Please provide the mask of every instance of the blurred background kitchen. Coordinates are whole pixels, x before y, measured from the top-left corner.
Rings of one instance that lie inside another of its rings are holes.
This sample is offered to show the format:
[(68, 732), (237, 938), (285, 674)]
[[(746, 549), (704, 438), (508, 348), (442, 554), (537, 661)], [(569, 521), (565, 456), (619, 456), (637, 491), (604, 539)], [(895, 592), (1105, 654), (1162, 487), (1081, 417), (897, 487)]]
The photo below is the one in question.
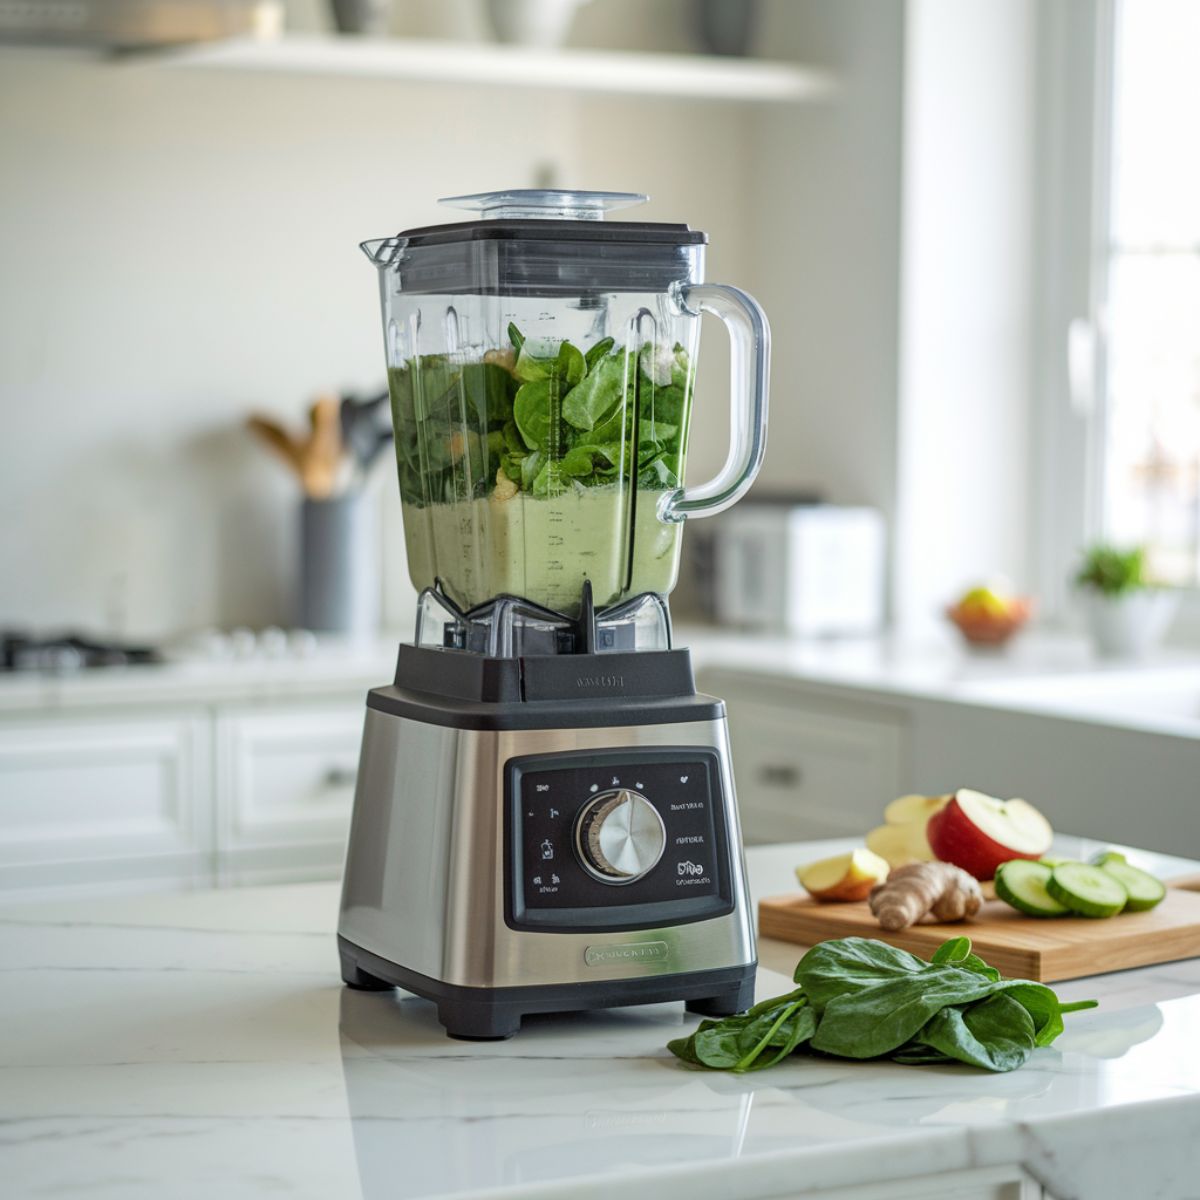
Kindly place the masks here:
[[(1180, 0), (326, 0), (0, 2), (0, 397), (0, 539), (0, 894), (10, 898), (327, 877), (340, 871), (366, 688), (385, 681), (413, 615), (387, 420), (375, 277), (356, 243), (451, 218), (436, 198), (503, 187), (587, 187), (650, 193), (637, 219), (685, 222), (710, 234), (709, 279), (736, 279), (765, 304), (775, 337), (768, 458), (750, 504), (688, 527), (674, 614), (707, 686), (729, 700), (742, 813), (749, 842), (857, 833), (893, 795), (971, 786), (1036, 802), (1060, 829), (1200, 856), (1200, 163), (1192, 149), (1200, 103), (1200, 5)], [(718, 467), (728, 438), (726, 340), (715, 331), (704, 342), (689, 469), (697, 479)]]

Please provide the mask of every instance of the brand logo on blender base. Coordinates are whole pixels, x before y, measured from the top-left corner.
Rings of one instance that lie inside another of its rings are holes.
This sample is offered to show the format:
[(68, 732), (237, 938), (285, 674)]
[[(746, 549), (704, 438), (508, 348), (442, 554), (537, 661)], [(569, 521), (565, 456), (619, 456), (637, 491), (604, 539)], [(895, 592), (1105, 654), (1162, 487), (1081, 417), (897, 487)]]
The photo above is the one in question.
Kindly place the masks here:
[(606, 675), (590, 675), (578, 676), (576, 680), (576, 688), (592, 690), (598, 689), (617, 690), (624, 688), (623, 674), (608, 674)]
[(585, 950), (584, 959), (587, 966), (599, 966), (617, 963), (648, 961), (662, 961), (669, 957), (669, 948), (666, 942), (660, 941), (651, 942), (588, 946)]

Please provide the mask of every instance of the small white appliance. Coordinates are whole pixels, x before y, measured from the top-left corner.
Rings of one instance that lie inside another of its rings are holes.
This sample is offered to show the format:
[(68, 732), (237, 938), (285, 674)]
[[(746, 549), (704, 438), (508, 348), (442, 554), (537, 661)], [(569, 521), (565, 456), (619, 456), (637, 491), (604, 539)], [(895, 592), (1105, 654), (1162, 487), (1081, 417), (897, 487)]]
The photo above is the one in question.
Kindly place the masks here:
[(882, 514), (872, 508), (762, 500), (748, 503), (721, 515), (715, 535), (713, 574), (716, 620), (734, 627), (782, 631), (801, 636), (843, 636), (876, 633), (883, 625), (886, 539)]

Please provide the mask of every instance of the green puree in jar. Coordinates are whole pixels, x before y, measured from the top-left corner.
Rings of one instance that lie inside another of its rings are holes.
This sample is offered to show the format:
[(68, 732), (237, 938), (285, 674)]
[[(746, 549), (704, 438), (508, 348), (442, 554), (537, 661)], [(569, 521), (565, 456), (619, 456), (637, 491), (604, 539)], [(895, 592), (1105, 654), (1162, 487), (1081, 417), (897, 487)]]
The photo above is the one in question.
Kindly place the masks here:
[(510, 325), (511, 350), (489, 352), (477, 361), (453, 362), (446, 356), (420, 356), (389, 372), (409, 571), (415, 586), (426, 587), (439, 577), (453, 601), (466, 608), (509, 592), (569, 614), (577, 608), (582, 581), (589, 578), (600, 606), (643, 591), (669, 592), (679, 569), (680, 528), (657, 520), (661, 493), (681, 486), (692, 381), (690, 362), (682, 346), (622, 348), (606, 337), (585, 354), (568, 342), (527, 341)]

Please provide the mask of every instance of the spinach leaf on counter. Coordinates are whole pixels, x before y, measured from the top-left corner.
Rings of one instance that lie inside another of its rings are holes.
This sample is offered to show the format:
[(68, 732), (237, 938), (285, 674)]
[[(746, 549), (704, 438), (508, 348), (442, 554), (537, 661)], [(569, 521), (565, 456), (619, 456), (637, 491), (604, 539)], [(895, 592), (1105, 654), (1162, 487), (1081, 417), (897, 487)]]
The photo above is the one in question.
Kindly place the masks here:
[(761, 1002), (745, 1013), (717, 1021), (705, 1020), (691, 1036), (670, 1041), (668, 1049), (684, 1061), (700, 1067), (741, 1071), (763, 1069), (802, 1049), (846, 1059), (888, 1059), (908, 1065), (959, 1062), (1000, 1073), (1022, 1067), (1036, 1047), (1048, 1045), (1063, 1031), (1063, 1013), (1096, 1006), (1094, 1000), (1063, 1005), (1050, 987), (1032, 981), (1006, 979), (972, 952), (969, 938), (957, 937), (944, 942), (929, 961), (875, 939), (847, 938), (823, 942), (806, 953), (795, 970), (796, 991)]

